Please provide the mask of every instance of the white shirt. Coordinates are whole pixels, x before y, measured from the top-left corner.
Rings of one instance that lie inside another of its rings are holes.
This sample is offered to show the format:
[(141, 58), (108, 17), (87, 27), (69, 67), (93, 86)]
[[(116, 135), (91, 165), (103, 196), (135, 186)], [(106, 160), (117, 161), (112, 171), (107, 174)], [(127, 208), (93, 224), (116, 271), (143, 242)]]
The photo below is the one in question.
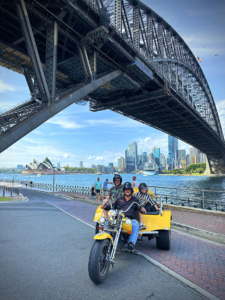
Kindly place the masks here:
[(139, 187), (139, 183), (137, 181), (133, 181), (134, 185), (135, 183), (134, 187)]

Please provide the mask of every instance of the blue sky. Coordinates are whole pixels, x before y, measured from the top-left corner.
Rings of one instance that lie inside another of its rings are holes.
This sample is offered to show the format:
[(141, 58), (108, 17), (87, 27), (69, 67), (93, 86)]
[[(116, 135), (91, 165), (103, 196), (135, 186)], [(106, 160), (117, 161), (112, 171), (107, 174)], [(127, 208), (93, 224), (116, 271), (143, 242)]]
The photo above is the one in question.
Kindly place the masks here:
[[(168, 150), (167, 135), (155, 129), (129, 119), (110, 111), (105, 111), (94, 113), (89, 111), (88, 105), (80, 106), (74, 104), (63, 111), (45, 123), (0, 154), (0, 167), (14, 167), (18, 164), (27, 164), (34, 158), (41, 162), (46, 155), (55, 163), (60, 161), (62, 165), (79, 166), (79, 161), (83, 159), (85, 167), (89, 167), (93, 164), (107, 164), (112, 161), (117, 166), (117, 159), (124, 155), (124, 151), (132, 141), (137, 141), (139, 153), (146, 150), (149, 154), (149, 149), (155, 146), (161, 148), (161, 152), (167, 155)], [(143, 2), (154, 10), (166, 20), (182, 37), (195, 55), (200, 57), (202, 61), (201, 66), (210, 86), (220, 116), (222, 127), (225, 134), (225, 18), (225, 1), (197, 0), (182, 1), (174, 0), (152, 0)], [(23, 76), (4, 68), (0, 67), (0, 111), (4, 110), (29, 98), (29, 91)], [(179, 141), (179, 149), (188, 149), (188, 145)]]

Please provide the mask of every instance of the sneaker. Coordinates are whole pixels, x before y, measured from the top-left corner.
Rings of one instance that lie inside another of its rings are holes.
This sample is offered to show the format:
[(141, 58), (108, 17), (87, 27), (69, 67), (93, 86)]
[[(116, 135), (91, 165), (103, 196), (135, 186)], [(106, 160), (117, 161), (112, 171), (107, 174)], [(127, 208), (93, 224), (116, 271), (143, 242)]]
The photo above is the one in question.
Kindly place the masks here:
[(144, 224), (140, 224), (139, 226), (139, 230), (144, 230), (148, 228), (144, 225)]
[(129, 242), (127, 248), (127, 249), (132, 250), (134, 249), (134, 244), (131, 242)]

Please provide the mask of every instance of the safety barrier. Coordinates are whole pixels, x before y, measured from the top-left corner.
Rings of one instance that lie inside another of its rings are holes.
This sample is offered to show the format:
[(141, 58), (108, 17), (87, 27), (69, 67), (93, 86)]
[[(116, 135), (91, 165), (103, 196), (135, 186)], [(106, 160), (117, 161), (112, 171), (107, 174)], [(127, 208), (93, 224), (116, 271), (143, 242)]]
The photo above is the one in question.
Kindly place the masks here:
[[(167, 203), (177, 205), (192, 207), (211, 210), (218, 210), (225, 211), (225, 191), (216, 190), (200, 189), (171, 188), (158, 186), (149, 186), (155, 196), (162, 199), (163, 203)], [(15, 180), (14, 183), (19, 183), (26, 186), (26, 185), (32, 188), (40, 189), (48, 191), (74, 193), (91, 195), (91, 187), (84, 186), (64, 185), (55, 185), (53, 190), (53, 184), (51, 184), (33, 182), (31, 186), (27, 181), (19, 180)], [(0, 179), (0, 181), (5, 182), (13, 182), (12, 180), (6, 179), (7, 180)], [(99, 194), (102, 195), (102, 190)]]
[(7, 196), (7, 192), (8, 192), (10, 196), (20, 195), (19, 189), (17, 188), (10, 187), (4, 186), (0, 186), (0, 195), (1, 193), (3, 197)]

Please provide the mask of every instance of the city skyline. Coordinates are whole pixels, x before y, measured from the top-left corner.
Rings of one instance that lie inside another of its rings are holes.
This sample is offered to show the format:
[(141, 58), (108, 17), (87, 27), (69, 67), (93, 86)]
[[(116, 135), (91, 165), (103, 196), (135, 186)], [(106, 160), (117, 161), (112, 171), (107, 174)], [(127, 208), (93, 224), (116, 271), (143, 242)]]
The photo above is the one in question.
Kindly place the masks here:
[[(96, 164), (90, 163), (90, 165), (86, 166), (86, 162), (80, 160), (78, 165), (70, 165), (70, 167), (83, 168), (97, 168), (97, 172), (113, 172), (113, 168), (115, 167), (121, 170), (133, 171), (139, 169), (144, 169), (145, 162), (153, 162), (157, 164), (159, 168), (163, 170), (167, 168), (169, 170), (180, 168), (184, 168), (190, 164), (193, 164), (199, 162), (205, 162), (205, 158), (203, 153), (199, 152), (199, 150), (191, 146), (190, 145), (187, 152), (185, 149), (179, 149), (178, 143), (178, 139), (168, 135), (168, 154), (166, 155), (162, 153), (160, 147), (149, 147), (148, 151), (139, 152), (137, 142), (133, 141), (128, 146), (124, 153), (125, 155), (113, 160), (113, 162), (109, 162), (105, 164)], [(52, 165), (60, 167), (61, 163), (58, 162)], [(23, 166), (24, 170), (28, 165), (19, 164), (19, 166)], [(38, 164), (37, 160), (33, 159), (32, 160), (34, 163)], [(21, 169), (14, 166), (10, 168)], [(173, 161), (173, 167), (171, 167), (171, 161)], [(126, 161), (126, 154), (128, 157), (128, 161)], [(4, 166), (0, 168), (8, 168)], [(136, 157), (136, 161), (135, 161), (134, 157)], [(64, 168), (67, 165), (63, 165)], [(47, 159), (47, 157), (44, 158)]]
[[(53, 161), (60, 161), (62, 165), (74, 165), (78, 166), (80, 161), (84, 160), (84, 168), (92, 164), (107, 164), (111, 162), (116, 162), (118, 158), (124, 156), (124, 150), (132, 141), (136, 141), (139, 149), (143, 152), (149, 151), (149, 144), (158, 146), (164, 155), (167, 156), (167, 134), (108, 110), (95, 113), (90, 112), (88, 106), (72, 105), (45, 123), (3, 152), (0, 157), (0, 167), (13, 167), (19, 164), (26, 164), (27, 160), (31, 161), (35, 156), (40, 162), (43, 156), (47, 156)], [(177, 0), (171, 1), (150, 1), (143, 1), (165, 19), (182, 37), (195, 55), (201, 58), (201, 66), (206, 77), (216, 103), (222, 126), (225, 133), (225, 87), (223, 83), (225, 54), (225, 41), (223, 30), (224, 10), (221, 6), (221, 1), (208, 2), (199, 1), (181, 2)], [(2, 110), (26, 100), (30, 97), (26, 82), (23, 76), (4, 68), (0, 67), (0, 101)], [(179, 148), (188, 151), (189, 145), (179, 141)], [(209, 17), (212, 18), (212, 22), (208, 22)]]

